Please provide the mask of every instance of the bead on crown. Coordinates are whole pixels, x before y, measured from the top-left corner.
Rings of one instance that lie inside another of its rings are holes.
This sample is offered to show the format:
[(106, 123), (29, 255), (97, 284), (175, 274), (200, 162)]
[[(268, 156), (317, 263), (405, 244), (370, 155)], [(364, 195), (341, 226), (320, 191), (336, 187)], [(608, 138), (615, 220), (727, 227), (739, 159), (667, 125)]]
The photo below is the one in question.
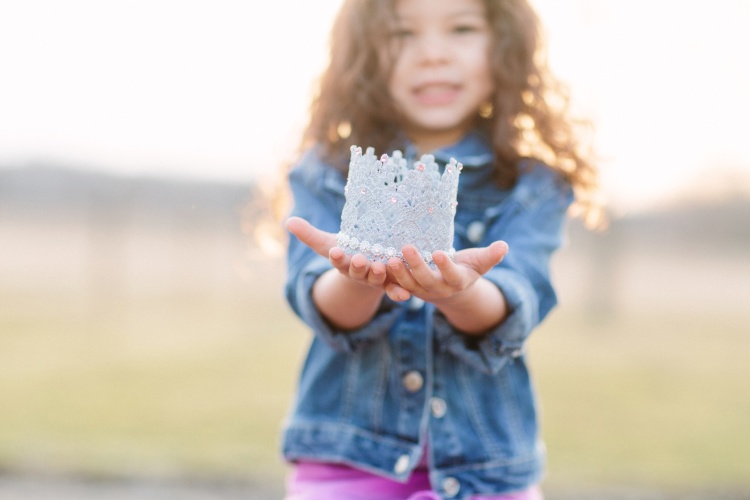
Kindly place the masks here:
[(433, 155), (424, 155), (410, 168), (398, 149), (390, 157), (384, 153), (379, 159), (375, 156), (373, 148), (368, 148), (363, 156), (361, 147), (352, 146), (348, 177), (345, 192), (346, 200), (341, 219), (341, 229), (337, 237), (338, 246), (349, 254), (363, 253), (369, 260), (384, 262), (393, 257), (403, 258), (400, 248), (410, 243), (417, 248), (425, 262), (433, 266), (432, 251), (444, 250), (452, 258), (455, 252), (453, 248), (454, 222), (459, 175), (463, 165), (452, 158), (441, 175)]

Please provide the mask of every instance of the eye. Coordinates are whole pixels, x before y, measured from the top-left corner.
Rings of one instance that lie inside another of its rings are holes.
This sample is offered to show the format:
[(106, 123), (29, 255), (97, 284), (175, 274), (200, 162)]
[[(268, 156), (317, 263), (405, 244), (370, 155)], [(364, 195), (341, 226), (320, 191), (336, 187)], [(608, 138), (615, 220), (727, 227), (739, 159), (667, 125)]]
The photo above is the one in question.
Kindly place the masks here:
[(452, 32), (456, 34), (469, 34), (479, 31), (479, 27), (472, 24), (460, 24), (453, 27)]
[(393, 38), (407, 38), (413, 36), (414, 32), (411, 30), (407, 28), (394, 28), (390, 33), (390, 37)]

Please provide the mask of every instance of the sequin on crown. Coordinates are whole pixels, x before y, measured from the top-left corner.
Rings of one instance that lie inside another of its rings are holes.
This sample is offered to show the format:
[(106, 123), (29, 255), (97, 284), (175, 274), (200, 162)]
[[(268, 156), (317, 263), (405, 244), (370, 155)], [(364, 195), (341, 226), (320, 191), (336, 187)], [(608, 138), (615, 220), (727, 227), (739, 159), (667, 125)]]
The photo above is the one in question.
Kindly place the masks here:
[(392, 257), (402, 258), (401, 249), (405, 244), (414, 244), (427, 264), (433, 265), (432, 252), (438, 250), (446, 251), (452, 258), (455, 252), (453, 248), (454, 220), (459, 176), (462, 165), (452, 158), (441, 175), (433, 155), (424, 155), (410, 169), (400, 151), (394, 151), (390, 158), (386, 153), (377, 159), (372, 148), (368, 148), (363, 156), (361, 147), (352, 146), (348, 178), (346, 186), (346, 202), (342, 213), (341, 228), (337, 238), (339, 247), (350, 254), (362, 253), (372, 261), (386, 261)]

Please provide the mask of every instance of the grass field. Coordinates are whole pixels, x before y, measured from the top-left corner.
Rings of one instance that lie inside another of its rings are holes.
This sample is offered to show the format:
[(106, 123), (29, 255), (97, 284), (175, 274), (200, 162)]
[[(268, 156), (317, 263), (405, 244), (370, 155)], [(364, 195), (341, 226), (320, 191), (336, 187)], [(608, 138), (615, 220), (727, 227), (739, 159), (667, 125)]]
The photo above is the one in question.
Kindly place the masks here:
[[(278, 457), (278, 430), (292, 393), (307, 334), (275, 293), (251, 300), (221, 301), (197, 295), (100, 302), (97, 315), (86, 309), (75, 296), (15, 296), (0, 296), (0, 464), (5, 471), (72, 473), (90, 476), (193, 477), (240, 479), (280, 488), (285, 470)], [(544, 433), (551, 459), (547, 483), (551, 489), (621, 485), (680, 491), (724, 487), (750, 492), (750, 467), (746, 459), (750, 446), (750, 390), (750, 367), (745, 358), (750, 349), (747, 326), (750, 316), (726, 317), (650, 314), (593, 319), (565, 310), (553, 314), (531, 340), (530, 355), (537, 377), (543, 407)]]
[(599, 324), (584, 321), (576, 314), (558, 314), (531, 341), (544, 411), (544, 430), (550, 453), (550, 484), (595, 484), (650, 485), (663, 489), (699, 489), (727, 484), (750, 492), (750, 467), (746, 459), (750, 446), (750, 386), (750, 369), (746, 361), (750, 341), (747, 335), (748, 317), (718, 317), (669, 314), (655, 314), (626, 317)]
[(13, 312), (4, 307), (0, 319), (0, 398), (3, 408), (0, 414), (0, 460), (6, 469), (34, 469), (102, 475), (172, 475), (246, 477), (250, 474), (278, 479), (281, 469), (276, 452), (277, 430), (291, 391), (305, 336), (280, 304), (237, 304), (233, 311), (226, 303), (213, 305), (199, 297), (174, 297), (130, 305), (129, 312), (112, 310), (95, 320), (88, 314), (70, 316), (61, 297), (40, 307), (40, 296), (31, 301), (3, 299)]

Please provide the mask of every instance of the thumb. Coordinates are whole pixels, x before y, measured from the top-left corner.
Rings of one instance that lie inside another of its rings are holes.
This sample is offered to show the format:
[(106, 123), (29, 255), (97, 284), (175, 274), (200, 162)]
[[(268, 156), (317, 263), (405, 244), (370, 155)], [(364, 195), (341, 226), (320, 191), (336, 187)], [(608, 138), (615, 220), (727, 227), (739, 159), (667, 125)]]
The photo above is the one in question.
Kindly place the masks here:
[(285, 227), (304, 244), (308, 246), (318, 254), (328, 258), (330, 249), (337, 244), (335, 234), (323, 231), (316, 228), (306, 220), (299, 217), (291, 217), (285, 222)]
[(492, 267), (493, 266), (501, 262), (506, 255), (509, 251), (509, 247), (507, 243), (499, 240), (492, 243), (487, 249), (489, 259), (493, 261)]
[(496, 241), (478, 252), (477, 257), (478, 271), (483, 275), (503, 260), (509, 249), (507, 244), (503, 241)]

